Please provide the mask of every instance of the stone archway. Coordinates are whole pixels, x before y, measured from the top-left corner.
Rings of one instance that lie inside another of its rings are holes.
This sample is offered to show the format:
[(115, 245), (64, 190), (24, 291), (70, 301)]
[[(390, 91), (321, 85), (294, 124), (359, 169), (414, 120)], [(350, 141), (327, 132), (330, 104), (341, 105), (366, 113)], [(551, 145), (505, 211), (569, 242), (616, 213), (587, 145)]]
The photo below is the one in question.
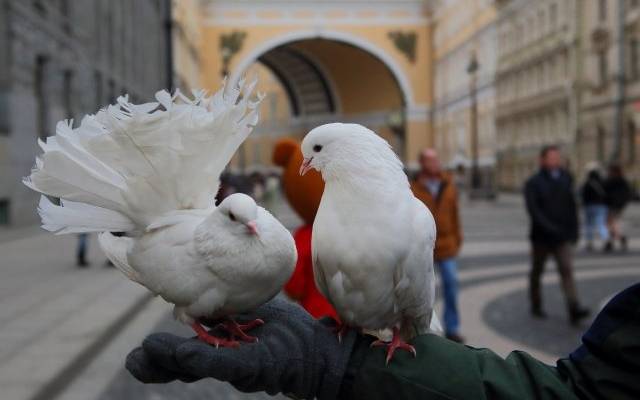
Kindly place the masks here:
[[(300, 137), (314, 127), (324, 123), (339, 121), (359, 123), (374, 130), (389, 142), (401, 158), (405, 157), (406, 130), (405, 111), (413, 101), (413, 93), (405, 75), (389, 56), (360, 39), (356, 40), (351, 35), (337, 34), (313, 35), (309, 32), (293, 32), (268, 41), (249, 52), (235, 64), (229, 83), (234, 84), (257, 64), (266, 67), (280, 82), (289, 100), (290, 118), (283, 124), (264, 123), (256, 129), (255, 141), (266, 136), (282, 135)], [(265, 140), (256, 146), (248, 145), (264, 150)], [(252, 149), (246, 159), (254, 159)]]
[(376, 58), (385, 65), (392, 74), (398, 85), (403, 95), (405, 106), (409, 108), (414, 106), (414, 98), (412, 89), (409, 78), (393, 57), (377, 46), (370, 42), (358, 36), (344, 32), (327, 30), (318, 31), (312, 30), (301, 30), (287, 33), (270, 39), (255, 47), (239, 61), (237, 63), (231, 75), (230, 83), (234, 83), (238, 81), (246, 69), (263, 55), (274, 49), (284, 46), (291, 43), (300, 42), (308, 40), (321, 39), (348, 44), (368, 53)]

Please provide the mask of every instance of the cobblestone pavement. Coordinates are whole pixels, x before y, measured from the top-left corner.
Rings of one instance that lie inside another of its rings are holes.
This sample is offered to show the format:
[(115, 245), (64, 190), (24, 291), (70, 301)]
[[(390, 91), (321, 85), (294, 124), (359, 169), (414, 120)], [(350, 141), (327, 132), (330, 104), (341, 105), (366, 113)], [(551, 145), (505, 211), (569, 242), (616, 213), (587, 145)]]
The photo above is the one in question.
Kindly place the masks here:
[[(529, 245), (527, 239), (528, 222), (520, 197), (506, 194), (493, 203), (463, 203), (463, 220), (465, 235), (465, 243), (460, 259), (459, 275), (460, 283), (460, 305), (463, 333), (471, 345), (490, 348), (502, 355), (516, 349), (528, 351), (551, 364), (559, 357), (565, 356), (579, 344), (581, 334), (590, 321), (574, 328), (568, 324), (564, 299), (560, 290), (555, 266), (552, 261), (548, 261), (543, 283), (543, 293), (548, 319), (544, 320), (533, 319), (530, 315), (527, 294), (527, 283), (529, 267)], [(613, 294), (640, 280), (640, 209), (636, 204), (626, 211), (626, 225), (632, 244), (629, 251), (606, 254), (599, 252), (586, 252), (580, 242), (576, 247), (574, 265), (578, 291), (582, 303), (596, 313)]]
[[(129, 376), (123, 367), (125, 355), (151, 332), (167, 331), (190, 336), (190, 331), (172, 320), (169, 306), (159, 299), (144, 302), (145, 292), (122, 277), (118, 272), (103, 266), (104, 259), (92, 241), (91, 250), (92, 268), (79, 271), (73, 267), (75, 238), (71, 237), (55, 237), (30, 228), (14, 232), (0, 232), (0, 302), (0, 384), (3, 398), (20, 399), (110, 400), (132, 398), (143, 400), (184, 399), (259, 399), (268, 397), (263, 394), (244, 395), (238, 392), (229, 385), (209, 380), (192, 384), (142, 385)], [(549, 315), (548, 320), (536, 320), (529, 317), (526, 293), (528, 266), (527, 220), (519, 196), (501, 196), (497, 202), (463, 202), (462, 209), (465, 238), (459, 269), (462, 332), (470, 345), (490, 348), (502, 355), (518, 348), (551, 363), (574, 348), (588, 322), (577, 328), (569, 326), (555, 268), (550, 261), (544, 279), (545, 307)], [(575, 273), (581, 301), (595, 312), (614, 293), (640, 279), (640, 205), (633, 205), (626, 214), (627, 226), (631, 239), (629, 252), (612, 254), (586, 253), (578, 245), (575, 261)], [(291, 228), (299, 222), (282, 203), (276, 203), (274, 213)]]

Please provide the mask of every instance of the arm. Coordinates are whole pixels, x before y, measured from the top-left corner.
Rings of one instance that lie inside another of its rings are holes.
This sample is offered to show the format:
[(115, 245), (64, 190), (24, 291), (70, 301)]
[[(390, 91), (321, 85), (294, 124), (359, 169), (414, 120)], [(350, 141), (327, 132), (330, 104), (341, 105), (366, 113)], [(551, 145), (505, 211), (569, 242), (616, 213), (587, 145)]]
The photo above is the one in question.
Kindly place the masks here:
[(347, 370), (340, 399), (371, 400), (404, 399), (442, 400), (465, 399), (532, 399), (544, 391), (548, 398), (563, 399), (575, 399), (575, 396), (555, 368), (544, 364), (523, 352), (513, 352), (505, 360), (488, 349), (478, 349), (462, 345), (432, 334), (418, 336), (413, 342), (417, 352), (416, 359), (404, 354), (398, 354), (390, 365), (385, 366), (383, 353), (369, 349), (366, 341), (358, 343), (352, 355), (352, 360)]
[(456, 189), (455, 192), (455, 201), (452, 207), (453, 208), (452, 215), (454, 221), (456, 232), (456, 237), (457, 245), (458, 251), (462, 245), (463, 239), (463, 235), (462, 226), (459, 215), (459, 209), (458, 194)]
[(557, 368), (545, 364), (522, 352), (513, 352), (505, 360), (489, 350), (464, 346), (430, 334), (417, 337), (413, 342), (417, 352), (416, 358), (400, 352), (387, 367), (384, 352), (369, 346), (374, 338), (349, 332), (339, 344), (329, 325), (313, 319), (299, 307), (277, 298), (258, 309), (250, 318), (261, 317), (267, 322), (254, 331), (261, 341), (234, 348), (214, 348), (195, 339), (182, 338), (168, 334), (154, 334), (146, 339), (142, 346), (128, 354), (126, 367), (136, 378), (146, 383), (164, 383), (176, 380), (190, 382), (209, 377), (229, 382), (243, 392), (265, 391), (270, 394), (287, 393), (297, 398), (390, 400), (535, 399), (611, 399), (628, 400), (640, 398), (640, 382), (636, 371), (640, 370), (640, 283), (618, 295), (605, 307), (583, 338), (583, 345), (567, 358), (558, 361)]
[(537, 200), (534, 186), (532, 181), (528, 181), (524, 191), (526, 207), (529, 214), (532, 220), (532, 222), (540, 226), (551, 235), (557, 235), (562, 231), (558, 227), (545, 216), (543, 211), (539, 206)]

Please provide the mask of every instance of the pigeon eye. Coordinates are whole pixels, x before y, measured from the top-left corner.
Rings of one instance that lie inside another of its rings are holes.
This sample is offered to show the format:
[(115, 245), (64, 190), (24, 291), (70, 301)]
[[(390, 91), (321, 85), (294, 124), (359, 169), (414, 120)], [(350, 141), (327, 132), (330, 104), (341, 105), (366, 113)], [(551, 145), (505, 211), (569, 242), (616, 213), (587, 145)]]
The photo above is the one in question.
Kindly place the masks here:
[(313, 147), (313, 151), (315, 152), (319, 152), (321, 151), (323, 146), (321, 145), (314, 145)]
[(235, 215), (231, 212), (229, 212), (229, 217), (232, 221), (236, 221), (236, 219)]

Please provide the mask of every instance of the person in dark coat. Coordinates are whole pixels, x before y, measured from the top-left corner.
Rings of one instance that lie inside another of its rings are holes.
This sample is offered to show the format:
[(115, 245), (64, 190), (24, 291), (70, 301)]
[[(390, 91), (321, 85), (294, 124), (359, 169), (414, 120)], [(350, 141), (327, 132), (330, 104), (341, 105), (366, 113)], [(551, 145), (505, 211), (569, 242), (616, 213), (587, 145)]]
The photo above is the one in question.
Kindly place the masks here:
[(622, 250), (627, 250), (627, 238), (622, 230), (621, 219), (623, 212), (632, 197), (632, 191), (628, 182), (625, 178), (621, 166), (614, 164), (608, 167), (608, 176), (604, 183), (604, 189), (606, 193), (606, 203), (608, 208), (607, 223), (610, 234), (610, 238), (605, 247), (605, 251), (612, 251), (615, 239), (619, 240)]
[(555, 259), (567, 305), (570, 323), (575, 325), (589, 314), (588, 309), (580, 307), (574, 282), (572, 261), (573, 255), (573, 247), (578, 237), (578, 220), (576, 202), (573, 190), (573, 178), (566, 170), (562, 168), (563, 162), (560, 150), (557, 146), (546, 146), (541, 150), (539, 159), (540, 165), (539, 171), (529, 178), (525, 185), (524, 194), (531, 225), (530, 232), (532, 266), (530, 271), (529, 288), (532, 316), (539, 318), (546, 318), (546, 314), (543, 309), (540, 282), (548, 256), (552, 255)]
[(606, 222), (607, 216), (606, 193), (604, 187), (604, 181), (596, 167), (592, 167), (588, 174), (587, 178), (580, 191), (582, 202), (584, 208), (586, 249), (588, 251), (592, 251), (595, 232), (598, 233), (603, 243), (609, 242), (609, 233)]

